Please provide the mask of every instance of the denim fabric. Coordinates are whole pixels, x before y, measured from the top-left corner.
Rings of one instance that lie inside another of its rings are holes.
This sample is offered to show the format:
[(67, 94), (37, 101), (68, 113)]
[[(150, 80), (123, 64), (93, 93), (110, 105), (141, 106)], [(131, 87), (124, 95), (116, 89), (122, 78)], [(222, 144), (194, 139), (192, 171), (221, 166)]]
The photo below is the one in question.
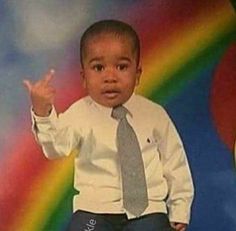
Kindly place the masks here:
[(126, 214), (97, 214), (79, 210), (73, 214), (70, 224), (67, 231), (171, 231), (173, 230), (170, 225), (167, 215), (162, 213), (155, 213), (146, 215), (139, 218), (128, 220)]

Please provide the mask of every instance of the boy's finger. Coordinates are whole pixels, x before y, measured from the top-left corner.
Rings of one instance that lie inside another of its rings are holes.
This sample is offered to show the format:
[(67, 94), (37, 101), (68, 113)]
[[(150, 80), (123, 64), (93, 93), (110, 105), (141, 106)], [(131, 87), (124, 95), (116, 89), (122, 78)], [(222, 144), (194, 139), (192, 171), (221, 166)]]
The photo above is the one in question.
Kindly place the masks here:
[(30, 93), (31, 90), (32, 88), (32, 83), (28, 80), (23, 80), (23, 84), (27, 89)]
[(54, 75), (55, 72), (52, 68), (49, 73), (45, 76), (44, 81), (44, 83), (48, 84), (52, 79)]

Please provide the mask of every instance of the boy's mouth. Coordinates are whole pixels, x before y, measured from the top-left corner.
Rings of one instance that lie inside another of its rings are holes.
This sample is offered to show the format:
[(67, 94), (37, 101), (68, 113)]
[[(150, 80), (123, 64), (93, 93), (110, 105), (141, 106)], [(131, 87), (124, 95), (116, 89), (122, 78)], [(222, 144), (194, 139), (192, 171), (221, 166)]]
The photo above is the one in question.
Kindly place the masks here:
[(107, 98), (112, 99), (117, 97), (117, 96), (120, 92), (117, 90), (106, 90), (101, 93)]

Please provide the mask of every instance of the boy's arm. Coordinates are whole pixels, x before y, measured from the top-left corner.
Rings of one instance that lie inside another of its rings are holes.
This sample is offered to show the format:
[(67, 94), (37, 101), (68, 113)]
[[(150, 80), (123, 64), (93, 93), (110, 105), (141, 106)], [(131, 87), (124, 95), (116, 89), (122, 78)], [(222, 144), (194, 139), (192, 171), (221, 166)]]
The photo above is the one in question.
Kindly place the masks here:
[(168, 186), (168, 194), (167, 203), (170, 221), (176, 228), (180, 227), (179, 231), (180, 230), (184, 229), (185, 224), (189, 224), (191, 206), (193, 198), (194, 191), (192, 179), (187, 159), (183, 145), (181, 140), (176, 129), (168, 115), (166, 113), (165, 125), (161, 135), (161, 141), (159, 144), (159, 150), (161, 154), (161, 160), (163, 165), (164, 177), (166, 178)]
[(76, 138), (79, 139), (80, 136), (75, 136), (74, 131), (72, 127), (69, 123), (70, 121), (74, 121), (69, 118), (68, 113), (62, 114), (59, 119), (53, 106), (51, 112), (48, 117), (38, 117), (31, 109), (32, 126), (32, 130), (37, 141), (41, 146), (46, 157), (50, 159), (54, 159), (60, 157), (69, 155), (76, 145)]
[(45, 77), (35, 83), (32, 83), (28, 80), (24, 80), (24, 84), (28, 91), (31, 99), (32, 105), (31, 115), (33, 127), (32, 128), (37, 141), (41, 145), (45, 155), (50, 159), (62, 156), (67, 155), (71, 152), (75, 145), (75, 137), (72, 129), (69, 123), (71, 121), (68, 115), (60, 116), (63, 118), (59, 119), (55, 110), (53, 104), (55, 93), (55, 89), (51, 85), (51, 81), (55, 72), (52, 69)]

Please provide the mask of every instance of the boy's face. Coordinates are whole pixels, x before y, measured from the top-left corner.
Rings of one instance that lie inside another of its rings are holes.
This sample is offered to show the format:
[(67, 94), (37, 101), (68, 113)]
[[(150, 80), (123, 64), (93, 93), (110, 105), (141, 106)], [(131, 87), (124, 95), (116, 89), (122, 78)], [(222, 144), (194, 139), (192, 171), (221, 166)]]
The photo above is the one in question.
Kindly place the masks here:
[(81, 76), (83, 77), (84, 85), (92, 99), (96, 102), (107, 107), (114, 107), (123, 104), (129, 99), (133, 92), (136, 85), (138, 85), (141, 72), (141, 68), (137, 62), (136, 54), (133, 51), (131, 41), (124, 36), (118, 36), (110, 34), (103, 34), (89, 39), (86, 45), (83, 61), (83, 67), (81, 71)]

